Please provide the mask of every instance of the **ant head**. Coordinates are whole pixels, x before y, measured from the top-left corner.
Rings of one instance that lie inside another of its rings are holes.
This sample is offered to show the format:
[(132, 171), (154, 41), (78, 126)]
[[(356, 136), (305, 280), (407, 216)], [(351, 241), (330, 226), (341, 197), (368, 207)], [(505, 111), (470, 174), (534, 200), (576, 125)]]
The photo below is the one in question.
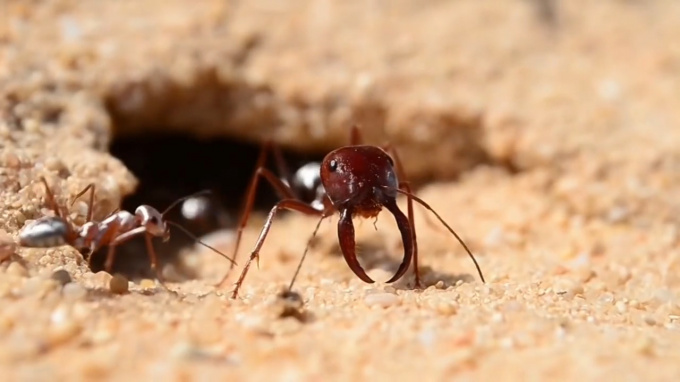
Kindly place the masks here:
[(41, 248), (46, 248), (59, 246), (67, 244), (72, 233), (71, 227), (65, 219), (58, 217), (43, 217), (32, 222), (25, 226), (19, 234), (19, 239), (20, 245), (24, 247)]
[(321, 180), (320, 170), (321, 168), (321, 163), (317, 162), (309, 162), (298, 169), (293, 176), (291, 186), (302, 194), (302, 199), (312, 203), (312, 205), (318, 209), (323, 209), (323, 198), (325, 194), (325, 190)]
[(338, 210), (353, 208), (357, 212), (367, 216), (374, 216), (386, 202), (396, 198), (396, 192), (390, 190), (398, 188), (398, 180), (396, 175), (392, 158), (383, 150), (375, 146), (361, 145), (359, 146), (350, 146), (337, 149), (328, 154), (322, 162), (320, 173), (323, 186), (330, 200)]
[(169, 228), (165, 222), (163, 216), (159, 211), (152, 207), (147, 205), (141, 205), (135, 210), (135, 215), (139, 217), (141, 225), (146, 227), (147, 233), (157, 237), (162, 237), (164, 242), (169, 240)]

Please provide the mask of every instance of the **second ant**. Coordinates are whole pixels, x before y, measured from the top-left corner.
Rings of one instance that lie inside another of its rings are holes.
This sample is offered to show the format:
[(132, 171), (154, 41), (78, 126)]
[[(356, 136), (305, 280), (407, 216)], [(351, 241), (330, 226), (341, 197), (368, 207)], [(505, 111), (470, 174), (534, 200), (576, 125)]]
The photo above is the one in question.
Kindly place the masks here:
[[(244, 281), (252, 261), (259, 260), (259, 254), (276, 215), (279, 210), (291, 210), (320, 218), (312, 237), (316, 234), (321, 222), (336, 213), (340, 214), (337, 229), (338, 239), (344, 259), (358, 278), (367, 283), (374, 282), (366, 273), (358, 261), (356, 254), (355, 232), (353, 217), (374, 218), (385, 208), (393, 215), (401, 235), (404, 250), (403, 259), (395, 274), (387, 282), (394, 282), (403, 277), (413, 262), (416, 287), (421, 287), (418, 259), (418, 251), (413, 208), (413, 200), (431, 212), (461, 244), (474, 263), (482, 282), (486, 281), (474, 256), (465, 243), (432, 207), (412, 193), (410, 185), (405, 179), (403, 168), (397, 152), (390, 144), (383, 147), (362, 144), (359, 129), (353, 125), (349, 145), (328, 153), (320, 164), (310, 164), (311, 171), (299, 169), (297, 187), (293, 187), (277, 148), (270, 141), (264, 145), (247, 193), (245, 207), (237, 232), (233, 258), (236, 257), (243, 231), (253, 208), (253, 201), (260, 177), (264, 178), (282, 197), (269, 213), (256, 243), (233, 289), (232, 298), (237, 298), (239, 290)], [(263, 166), (269, 151), (274, 151), (280, 171), (284, 172), (284, 181)], [(399, 194), (407, 197), (407, 216), (400, 210), (396, 199)], [(300, 188), (305, 189), (313, 196), (314, 200), (304, 200), (299, 193)], [(288, 290), (290, 291), (306, 254), (307, 248)], [(222, 286), (228, 278), (228, 272), (217, 287)]]
[(170, 233), (170, 226), (177, 228), (200, 244), (208, 248), (233, 263), (231, 259), (216, 249), (202, 242), (182, 226), (164, 218), (165, 214), (178, 204), (189, 198), (206, 193), (201, 192), (177, 200), (161, 212), (150, 206), (144, 205), (137, 207), (134, 214), (124, 210), (117, 210), (111, 213), (101, 221), (93, 221), (93, 213), (95, 184), (90, 184), (75, 196), (71, 205), (80, 197), (89, 191), (87, 219), (86, 223), (79, 227), (69, 220), (66, 209), (58, 205), (52, 192), (44, 176), (40, 181), (44, 184), (48, 207), (54, 212), (55, 216), (48, 216), (37, 219), (24, 227), (19, 234), (19, 245), (23, 247), (46, 248), (64, 245), (69, 245), (79, 250), (81, 254), (87, 255), (88, 266), (90, 266), (93, 253), (104, 246), (108, 247), (105, 265), (105, 271), (111, 273), (117, 246), (139, 235), (144, 235), (151, 267), (161, 285), (165, 286), (164, 280), (158, 266), (157, 256), (152, 243), (152, 238), (161, 238), (164, 242), (168, 241)]

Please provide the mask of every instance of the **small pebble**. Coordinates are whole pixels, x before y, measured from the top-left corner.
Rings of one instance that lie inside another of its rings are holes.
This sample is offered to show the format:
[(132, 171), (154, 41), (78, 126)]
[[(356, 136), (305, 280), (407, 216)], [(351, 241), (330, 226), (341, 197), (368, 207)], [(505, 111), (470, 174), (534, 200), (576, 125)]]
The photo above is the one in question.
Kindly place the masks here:
[(109, 273), (102, 271), (101, 271), (94, 274), (90, 274), (89, 278), (88, 278), (91, 284), (91, 286), (95, 287), (102, 288), (109, 284), (112, 277)]
[(82, 286), (76, 283), (69, 283), (64, 285), (62, 289), (62, 295), (66, 298), (73, 300), (79, 300), (84, 298), (87, 294), (87, 290)]
[(598, 298), (598, 302), (603, 305), (608, 305), (613, 303), (614, 301), (614, 297), (612, 293), (604, 293)]
[(456, 314), (458, 310), (458, 306), (456, 303), (448, 302), (441, 302), (436, 305), (436, 309), (440, 314), (447, 315), (452, 315)]
[(304, 310), (304, 303), (300, 294), (294, 291), (284, 290), (278, 294), (273, 303), (277, 312), (277, 316), (281, 318), (292, 317), (302, 322), (306, 321), (306, 314)]
[(380, 306), (384, 308), (390, 306), (397, 305), (400, 301), (397, 295), (390, 293), (373, 293), (365, 296), (364, 301), (367, 306)]
[(6, 167), (15, 169), (19, 167), (21, 164), (21, 160), (15, 153), (8, 151), (3, 154), (4, 155), (2, 159)]
[(502, 348), (507, 349), (511, 349), (515, 346), (515, 342), (513, 338), (509, 337), (504, 337), (506, 338), (502, 338), (499, 342), (499, 346)]
[(655, 345), (654, 341), (650, 338), (646, 337), (641, 339), (634, 345), (637, 351), (641, 354), (647, 356), (654, 356), (655, 354)]
[(625, 302), (621, 301), (617, 301), (615, 305), (615, 306), (617, 310), (620, 314), (623, 314), (627, 312), (627, 306)]
[(53, 324), (50, 328), (47, 333), (47, 340), (50, 345), (54, 346), (62, 344), (79, 334), (82, 328), (79, 324), (71, 320)]
[(80, 332), (82, 328), (72, 315), (68, 308), (64, 306), (60, 306), (54, 310), (50, 317), (51, 324), (47, 332), (47, 341), (50, 345), (55, 346), (65, 342), (76, 336)]
[(54, 283), (39, 277), (34, 277), (26, 280), (22, 286), (20, 292), (21, 296), (44, 295), (49, 291), (52, 290), (57, 286)]
[(13, 275), (21, 277), (26, 277), (28, 276), (28, 272), (26, 268), (23, 265), (18, 262), (14, 262), (10, 263), (6, 270), (7, 274)]
[(99, 328), (92, 333), (90, 338), (90, 342), (95, 345), (100, 345), (106, 343), (110, 341), (114, 338), (114, 332), (108, 328)]
[(127, 293), (129, 288), (129, 284), (128, 279), (124, 276), (120, 274), (115, 274), (111, 279), (109, 283), (109, 288), (112, 293), (118, 294), (122, 294)]
[(58, 158), (53, 156), (52, 156), (45, 159), (44, 164), (45, 168), (46, 168), (51, 171), (57, 172), (64, 171), (66, 168), (65, 164)]
[(16, 249), (16, 244), (13, 240), (11, 236), (4, 230), (0, 229), (0, 263), (11, 257), (15, 253)]
[(643, 318), (644, 322), (648, 325), (653, 326), (657, 323), (654, 317), (650, 315), (645, 315)]
[(51, 276), (51, 279), (56, 281), (59, 285), (63, 286), (72, 282), (72, 279), (70, 275), (67, 271), (63, 269), (59, 269), (59, 270), (54, 271)]
[(154, 280), (148, 279), (144, 279), (139, 283), (140, 287), (144, 289), (148, 289), (155, 288), (156, 285)]

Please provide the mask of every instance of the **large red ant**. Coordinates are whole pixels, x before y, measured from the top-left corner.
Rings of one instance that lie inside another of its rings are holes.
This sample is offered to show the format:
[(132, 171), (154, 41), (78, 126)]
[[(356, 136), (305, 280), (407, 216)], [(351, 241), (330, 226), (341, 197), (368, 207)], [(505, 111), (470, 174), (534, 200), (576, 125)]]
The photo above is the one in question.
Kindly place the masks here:
[(189, 198), (205, 193), (204, 191), (176, 200), (161, 213), (151, 206), (145, 205), (138, 206), (134, 214), (124, 210), (116, 210), (99, 222), (93, 220), (93, 211), (95, 186), (92, 182), (76, 195), (71, 203), (72, 206), (77, 199), (89, 191), (87, 222), (78, 228), (69, 218), (66, 209), (58, 205), (45, 177), (40, 178), (45, 187), (48, 207), (54, 212), (55, 216), (48, 216), (37, 219), (24, 227), (19, 234), (19, 244), (24, 247), (45, 248), (67, 245), (74, 247), (83, 254), (87, 253), (87, 262), (90, 267), (93, 253), (102, 247), (108, 246), (108, 250), (105, 265), (105, 271), (111, 272), (117, 246), (132, 238), (141, 234), (145, 234), (146, 246), (152, 269), (155, 273), (160, 283), (164, 285), (162, 275), (157, 266), (157, 257), (152, 244), (152, 238), (159, 237), (166, 243), (170, 237), (170, 226), (177, 228), (200, 244), (210, 249), (233, 263), (231, 259), (216, 249), (201, 241), (186, 229), (177, 223), (164, 219), (165, 214), (178, 204)]
[[(324, 219), (331, 216), (337, 211), (341, 215), (338, 224), (338, 238), (342, 253), (350, 269), (363, 281), (367, 283), (374, 282), (366, 273), (357, 260), (355, 244), (355, 231), (352, 218), (357, 215), (366, 218), (376, 217), (384, 207), (394, 216), (401, 234), (404, 251), (403, 259), (394, 276), (386, 282), (390, 283), (399, 280), (406, 272), (412, 261), (415, 271), (415, 287), (421, 287), (418, 265), (418, 251), (414, 219), (413, 204), (414, 200), (434, 214), (437, 218), (460, 243), (473, 261), (482, 281), (485, 282), (482, 272), (475, 258), (465, 243), (432, 207), (412, 193), (409, 182), (405, 181), (403, 168), (397, 152), (390, 144), (382, 147), (363, 145), (358, 127), (352, 126), (349, 146), (341, 147), (327, 154), (321, 163), (315, 179), (309, 179), (306, 183), (316, 191), (316, 198), (311, 203), (302, 200), (288, 182), (284, 182), (264, 166), (268, 151), (278, 152), (273, 144), (267, 142), (262, 150), (247, 195), (246, 205), (238, 229), (234, 250), (234, 260), (237, 253), (243, 231), (253, 206), (253, 202), (259, 177), (266, 179), (283, 197), (270, 211), (253, 250), (236, 283), (231, 297), (235, 299), (253, 260), (259, 260), (259, 254), (278, 210), (288, 210), (297, 211), (307, 215), (320, 217), (317, 228)], [(399, 208), (396, 201), (398, 194), (406, 195), (408, 218)], [(228, 278), (228, 272), (219, 284), (220, 287)]]

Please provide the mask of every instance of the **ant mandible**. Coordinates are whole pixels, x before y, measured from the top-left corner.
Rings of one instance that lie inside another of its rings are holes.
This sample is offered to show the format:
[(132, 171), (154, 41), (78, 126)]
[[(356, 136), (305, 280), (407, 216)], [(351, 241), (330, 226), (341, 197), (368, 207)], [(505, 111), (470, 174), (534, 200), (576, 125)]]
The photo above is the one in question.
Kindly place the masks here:
[(162, 275), (157, 266), (157, 256), (152, 244), (152, 238), (159, 237), (166, 243), (170, 237), (170, 226), (177, 228), (200, 244), (208, 248), (233, 263), (232, 259), (200, 240), (186, 229), (177, 223), (164, 219), (165, 214), (175, 206), (187, 199), (207, 192), (202, 191), (177, 200), (165, 209), (162, 213), (150, 206), (144, 205), (137, 207), (134, 214), (124, 210), (115, 210), (102, 220), (98, 222), (93, 220), (93, 211), (95, 186), (92, 182), (76, 195), (71, 203), (71, 207), (77, 199), (89, 191), (87, 222), (78, 228), (68, 217), (67, 211), (56, 203), (55, 198), (45, 178), (41, 176), (41, 181), (45, 187), (48, 207), (53, 210), (55, 216), (47, 216), (38, 219), (23, 227), (19, 235), (19, 243), (21, 247), (42, 248), (47, 248), (65, 245), (70, 245), (82, 253), (86, 253), (88, 266), (90, 266), (93, 253), (102, 247), (108, 246), (108, 250), (105, 265), (105, 271), (111, 273), (116, 247), (126, 241), (141, 234), (145, 234), (146, 245), (151, 267), (161, 285), (165, 285)]
[[(403, 259), (394, 276), (386, 282), (390, 283), (399, 280), (406, 272), (412, 261), (415, 271), (415, 286), (421, 287), (418, 263), (418, 252), (414, 220), (413, 201), (417, 202), (434, 214), (437, 218), (462, 245), (474, 263), (481, 280), (485, 282), (482, 272), (474, 256), (463, 241), (429, 204), (413, 194), (409, 183), (405, 180), (403, 168), (397, 152), (390, 144), (382, 147), (361, 144), (362, 139), (358, 127), (352, 126), (349, 146), (339, 148), (326, 155), (319, 167), (318, 182), (307, 181), (308, 186), (318, 184), (315, 200), (310, 203), (302, 200), (290, 186), (264, 167), (267, 152), (274, 147), (270, 142), (264, 145), (247, 194), (247, 201), (238, 231), (234, 251), (235, 260), (243, 229), (251, 212), (259, 176), (264, 177), (284, 198), (270, 210), (254, 248), (237, 281), (231, 297), (235, 299), (253, 260), (259, 261), (259, 254), (278, 210), (288, 210), (297, 211), (307, 215), (320, 217), (319, 223), (336, 212), (340, 214), (337, 230), (339, 242), (343, 256), (351, 270), (363, 281), (367, 283), (374, 282), (366, 273), (357, 260), (353, 217), (358, 216), (365, 218), (376, 217), (383, 208), (387, 209), (394, 217), (402, 238), (404, 250)], [(396, 201), (398, 194), (406, 195), (408, 218), (399, 208)], [(228, 277), (228, 272), (218, 286), (222, 285)]]

